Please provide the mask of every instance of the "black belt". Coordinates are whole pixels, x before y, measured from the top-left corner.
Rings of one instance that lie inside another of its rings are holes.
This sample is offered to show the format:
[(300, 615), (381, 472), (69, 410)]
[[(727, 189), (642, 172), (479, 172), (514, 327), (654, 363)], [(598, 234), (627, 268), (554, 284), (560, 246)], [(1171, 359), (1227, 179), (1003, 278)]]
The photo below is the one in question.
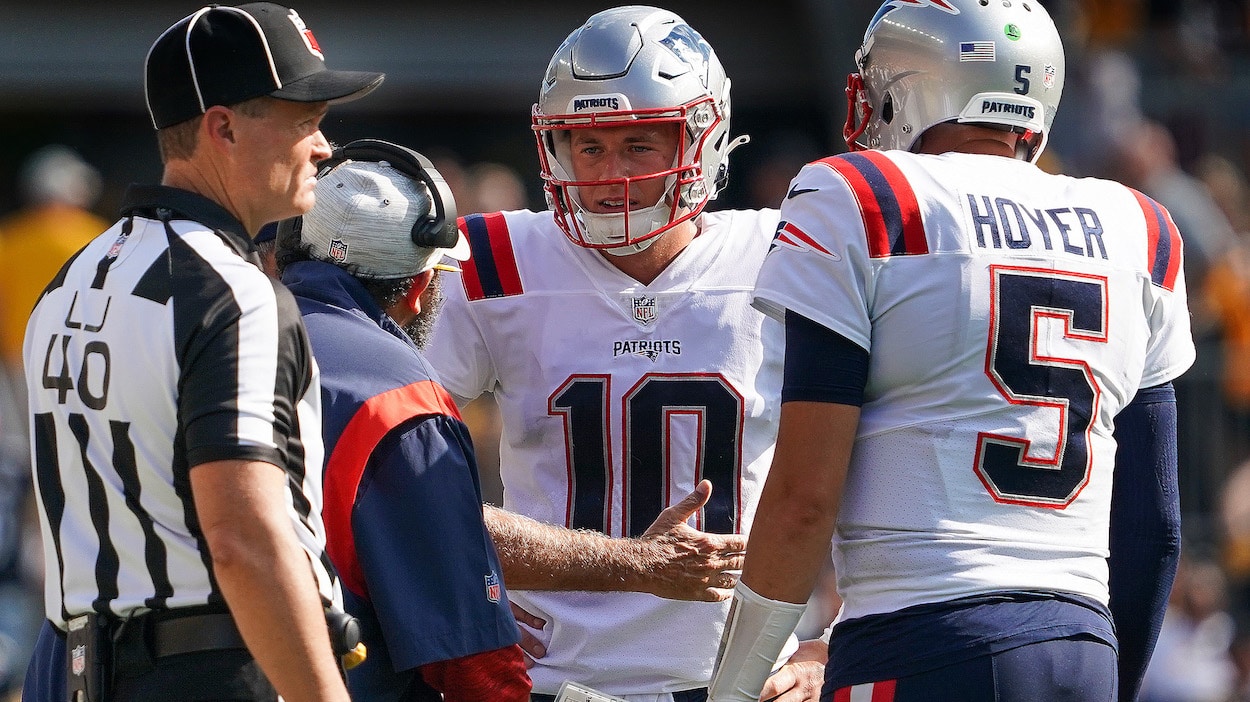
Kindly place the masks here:
[(151, 639), (152, 655), (157, 658), (182, 654), (221, 650), (246, 649), (246, 645), (230, 613), (204, 613), (169, 617), (163, 616), (155, 619), (151, 624)]

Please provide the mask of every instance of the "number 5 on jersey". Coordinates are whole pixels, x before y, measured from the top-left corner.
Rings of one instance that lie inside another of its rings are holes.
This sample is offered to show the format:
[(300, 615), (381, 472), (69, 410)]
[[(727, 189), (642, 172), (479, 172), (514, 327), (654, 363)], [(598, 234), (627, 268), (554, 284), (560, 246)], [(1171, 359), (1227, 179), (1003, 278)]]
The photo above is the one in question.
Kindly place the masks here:
[[(1057, 417), (1057, 424), (1045, 427), (1044, 436), (1010, 436), (985, 431), (979, 435), (974, 470), (996, 502), (1062, 509), (1072, 503), (1090, 478), (1090, 427), (1099, 409), (1101, 392), (1088, 361), (1048, 353), (1047, 333), (1053, 334), (1055, 325), (1062, 325), (1061, 338), (1078, 343), (1104, 344), (1108, 341), (1107, 280), (1101, 276), (1051, 270), (991, 265), (991, 319), (985, 372), (999, 392), (1014, 406), (1058, 410), (1044, 415)], [(1049, 455), (1033, 446), (1044, 441), (1055, 446)]]

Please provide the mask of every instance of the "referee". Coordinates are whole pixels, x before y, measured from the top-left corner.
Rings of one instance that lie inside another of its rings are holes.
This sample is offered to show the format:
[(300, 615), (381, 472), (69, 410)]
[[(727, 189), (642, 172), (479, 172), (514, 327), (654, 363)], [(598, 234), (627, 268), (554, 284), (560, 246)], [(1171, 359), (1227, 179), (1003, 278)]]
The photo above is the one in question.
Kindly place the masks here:
[(304, 329), (291, 294), (262, 274), (250, 237), (265, 223), (300, 214), (313, 206), (316, 163), (331, 153), (319, 126), (329, 102), (360, 98), (382, 82), (382, 74), (328, 70), (316, 39), (295, 11), (267, 2), (206, 7), (172, 25), (149, 49), (144, 87), (164, 166), (161, 186), (131, 186), (118, 222), (74, 256), (48, 285), (28, 323), (23, 351), (30, 408), (32, 465), (38, 493), (45, 562), (45, 625), (30, 666), (23, 699), (47, 702), (70, 700), (348, 700), (327, 627), (327, 611), (341, 609), (341, 593), (326, 554), (321, 515), (319, 382)]

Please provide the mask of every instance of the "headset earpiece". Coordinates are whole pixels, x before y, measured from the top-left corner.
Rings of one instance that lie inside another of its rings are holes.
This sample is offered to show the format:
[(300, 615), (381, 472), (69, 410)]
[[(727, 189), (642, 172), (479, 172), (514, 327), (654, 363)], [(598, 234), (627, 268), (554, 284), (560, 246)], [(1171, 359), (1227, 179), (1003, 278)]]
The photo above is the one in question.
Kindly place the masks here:
[(414, 223), (411, 234), (412, 240), (417, 246), (428, 248), (453, 248), (459, 240), (456, 205), (451, 189), (429, 159), (414, 150), (386, 141), (375, 139), (358, 139), (335, 149), (331, 156), (319, 163), (319, 178), (346, 161), (386, 162), (409, 178), (425, 183), (432, 201), (431, 211)]

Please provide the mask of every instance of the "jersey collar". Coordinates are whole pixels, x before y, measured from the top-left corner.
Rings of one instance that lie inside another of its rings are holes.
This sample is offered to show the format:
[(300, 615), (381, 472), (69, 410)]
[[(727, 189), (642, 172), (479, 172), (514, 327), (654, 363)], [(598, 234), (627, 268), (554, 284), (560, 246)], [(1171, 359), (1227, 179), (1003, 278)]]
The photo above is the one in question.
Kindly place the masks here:
[[(127, 189), (120, 212), (121, 217), (136, 215), (158, 219), (182, 219), (194, 221), (207, 227), (242, 239), (244, 252), (251, 250), (251, 240), (241, 222), (221, 205), (201, 195), (186, 190), (160, 185), (131, 184)], [(163, 216), (160, 210), (168, 210), (170, 214)]]

